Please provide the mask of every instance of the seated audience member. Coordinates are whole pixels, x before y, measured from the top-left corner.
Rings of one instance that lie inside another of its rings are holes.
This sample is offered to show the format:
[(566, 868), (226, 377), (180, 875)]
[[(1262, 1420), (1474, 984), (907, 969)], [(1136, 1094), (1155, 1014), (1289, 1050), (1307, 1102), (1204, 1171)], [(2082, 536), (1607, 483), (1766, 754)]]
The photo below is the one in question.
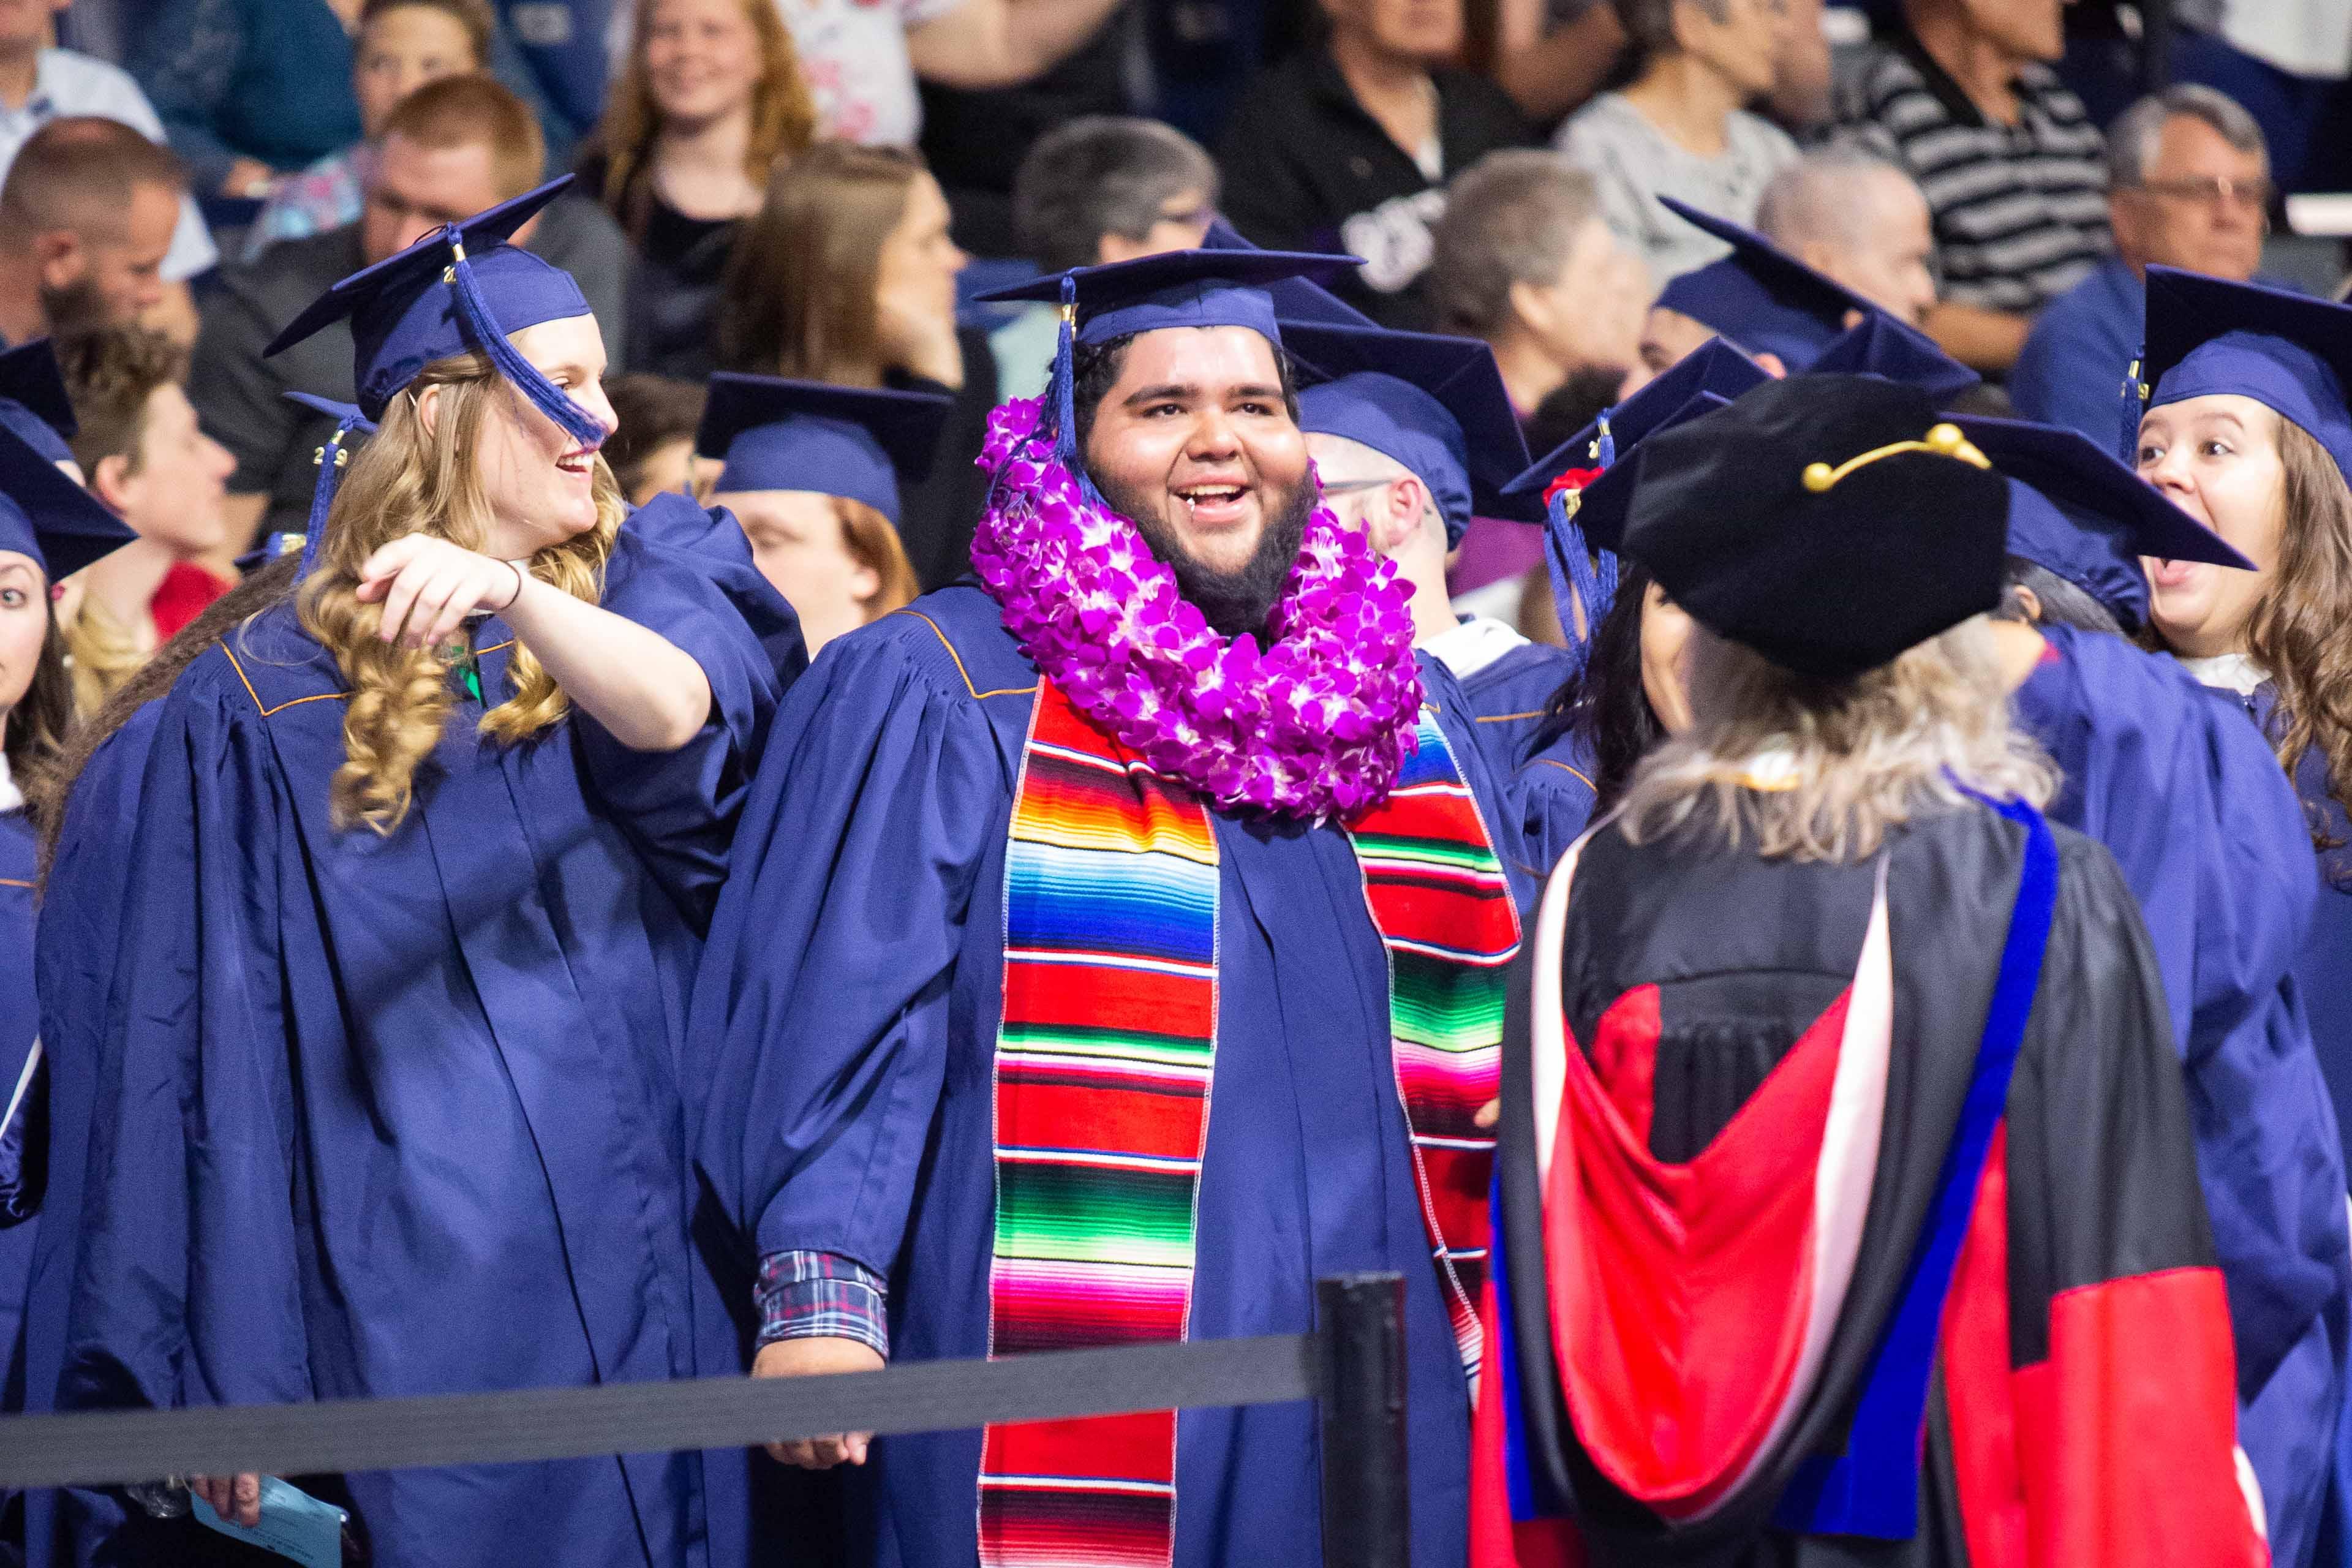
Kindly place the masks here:
[(1532, 122), (1548, 124), (1576, 110), (1604, 84), (1616, 67), (1626, 38), (1611, 0), (1500, 0), (1496, 8), (1490, 72)]
[(1830, 39), (1824, 26), (1825, 0), (1778, 0), (1777, 11), (1781, 24), (1771, 89), (1761, 102), (1761, 110), (1793, 136), (1806, 141), (1830, 122), (1834, 110), (1832, 56)]
[(970, 543), (988, 484), (972, 459), (983, 444), (988, 413), (997, 402), (997, 375), (985, 331), (959, 326), (955, 313), (955, 278), (968, 259), (949, 237), (947, 201), (917, 154), (904, 149), (824, 142), (776, 174), (732, 260), (718, 323), (719, 352), (725, 369), (843, 385), (944, 393), (955, 399), (928, 478), (907, 488), (899, 533), (926, 590), (950, 583), (969, 570)]
[(1661, 374), (1714, 336), (1721, 335), (1777, 375), (1804, 370), (1851, 326), (1872, 311), (1871, 300), (1790, 255), (1759, 235), (1667, 199), (1670, 209), (1730, 247), (1724, 258), (1673, 279), (1660, 294), (1643, 325), (1640, 352), (1651, 374)]
[(2120, 389), (2142, 342), (2146, 267), (2159, 264), (2237, 281), (2250, 280), (2260, 264), (2271, 186), (2262, 129), (2239, 104), (2208, 87), (2178, 84), (2134, 103), (2111, 127), (2108, 139), (2108, 209), (2117, 253), (2045, 310), (2029, 335), (2008, 384), (2017, 409), (2029, 418), (2078, 429), (2109, 451), (2118, 440)]
[(1335, 291), (1385, 326), (1424, 331), (1435, 323), (1425, 279), (1433, 253), (1432, 230), (1445, 212), (1447, 180), (1493, 149), (1528, 143), (1530, 130), (1507, 95), (1487, 79), (1447, 65), (1463, 41), (1462, 0), (1319, 0), (1328, 37), (1260, 72), (1236, 104), (1217, 154), (1224, 177), (1224, 214), (1245, 237), (1263, 247), (1300, 251), (1343, 251), (1366, 262)]
[[(232, 531), (241, 551), (261, 528), (300, 533), (307, 525), (315, 475), (312, 458), (332, 424), (284, 397), (291, 390), (345, 403), (354, 399), (347, 328), (338, 323), (272, 357), (262, 350), (301, 309), (341, 277), (395, 253), (433, 229), (530, 190), (541, 176), (543, 142), (537, 121), (515, 95), (487, 77), (465, 74), (433, 82), (404, 99), (386, 121), (380, 147), (365, 171), (367, 203), (360, 221), (325, 234), (274, 245), (255, 264), (225, 269), (219, 295), (208, 300), (188, 388), (207, 431), (229, 448), (238, 466), (229, 483)], [(600, 320), (619, 320), (626, 245), (594, 203), (569, 192), (552, 202), (520, 232), (523, 246), (574, 276)]]
[(1555, 136), (1555, 146), (1595, 176), (1609, 225), (1646, 260), (1659, 284), (1722, 256), (1722, 244), (1676, 219), (1656, 199), (1664, 195), (1740, 225), (1752, 225), (1759, 198), (1775, 174), (1799, 156), (1790, 135), (1742, 106), (1772, 89), (1780, 26), (1772, 0), (1617, 0), (1617, 8), (1639, 65), (1624, 89), (1602, 94), (1571, 117)]
[(929, 468), (952, 400), (938, 394), (864, 388), (722, 373), (712, 379), (708, 409), (694, 439), (695, 450), (721, 466), (712, 485), (712, 505), (730, 510), (741, 525), (761, 574), (793, 606), (812, 658), (826, 642), (910, 603), (919, 591), (898, 534), (902, 476), (917, 477)]
[(171, 247), (184, 190), (182, 165), (173, 154), (117, 120), (78, 115), (50, 121), (24, 143), (0, 186), (0, 338), (20, 343), (42, 335), (128, 324), (154, 310), (167, 296), (161, 271)]
[(629, 368), (698, 380), (713, 368), (711, 331), (719, 289), (743, 218), (757, 210), (770, 173), (809, 145), (815, 120), (797, 53), (772, 0), (644, 0), (627, 61), (614, 85), (605, 118), (579, 165), (583, 187), (613, 214), (636, 250), (625, 313), (611, 321)]
[(1906, 323), (1922, 327), (1936, 303), (1935, 247), (1927, 206), (1916, 185), (1899, 168), (1860, 148), (1838, 145), (1810, 153), (1775, 176), (1759, 205), (1756, 226), (1766, 239)]
[(363, 0), (351, 77), (363, 139), (277, 181), (264, 206), (247, 230), (243, 258), (251, 260), (275, 241), (308, 237), (356, 221), (363, 205), (362, 164), (393, 108), (412, 90), (446, 76), (486, 70), (496, 21), (487, 0)]
[[(64, 116), (89, 116), (121, 121), (154, 142), (164, 142), (163, 123), (135, 81), (116, 65), (73, 50), (48, 47), (54, 15), (65, 8), (59, 0), (0, 7), (0, 176), (29, 137), (43, 125)], [(197, 319), (187, 289), (188, 280), (211, 268), (220, 258), (192, 194), (183, 193), (171, 246), (161, 272), (167, 285), (164, 301), (148, 315), (149, 324), (161, 327), (192, 342)]]
[(642, 506), (657, 494), (671, 491), (697, 492), (709, 487), (695, 483), (694, 435), (706, 409), (705, 389), (696, 384), (652, 374), (634, 374), (607, 378), (604, 387), (619, 422), (602, 450), (630, 505)]
[(78, 614), (66, 630), (78, 710), (90, 714), (160, 647), (233, 585), (201, 563), (229, 542), (225, 485), (236, 461), (225, 448), (204, 434), (183, 387), (188, 366), (188, 352), (152, 330), (131, 326), (60, 338), (55, 347), (79, 428), (69, 444), (92, 491), (140, 536), (83, 573)]
[[(1200, 247), (1221, 195), (1217, 169), (1202, 148), (1181, 132), (1158, 121), (1138, 118), (1096, 116), (1072, 121), (1038, 140), (1022, 163), (1013, 188), (1013, 223), (1021, 252), (1046, 273)], [(1058, 310), (1049, 305), (1032, 305), (990, 335), (1003, 396), (1038, 396), (1046, 385), (1058, 334)]]
[(1493, 351), (1515, 408), (1525, 421), (1561, 383), (1580, 371), (1638, 371), (1640, 331), (1652, 295), (1646, 268), (1616, 239), (1604, 219), (1593, 177), (1555, 152), (1513, 148), (1489, 154), (1461, 174), (1451, 190), (1446, 216), (1436, 228), (1430, 285), (1440, 331), (1482, 339)]
[(127, 64), (162, 116), (171, 144), (188, 163), (199, 191), (231, 197), (266, 198), (278, 176), (298, 171), (360, 139), (362, 126), (351, 83), (354, 31), (359, 22), (362, 0), (163, 0), (137, 29)]
[(1098, 39), (1118, 0), (797, 0), (779, 7), (791, 29), (814, 99), (820, 137), (868, 144), (915, 145), (923, 129), (923, 105), (916, 81), (973, 91), (1018, 86), (1033, 81)]
[(2105, 142), (2078, 100), (2050, 68), (2063, 54), (2063, 0), (1904, 0), (1901, 24), (1878, 43), (1838, 92), (1838, 123), (1912, 175), (1929, 205), (1942, 274), (1942, 299), (1929, 317), (1928, 329), (1952, 355), (1981, 370), (2004, 370), (2016, 359), (2035, 312), (2086, 276), (2110, 249), (2101, 165)]

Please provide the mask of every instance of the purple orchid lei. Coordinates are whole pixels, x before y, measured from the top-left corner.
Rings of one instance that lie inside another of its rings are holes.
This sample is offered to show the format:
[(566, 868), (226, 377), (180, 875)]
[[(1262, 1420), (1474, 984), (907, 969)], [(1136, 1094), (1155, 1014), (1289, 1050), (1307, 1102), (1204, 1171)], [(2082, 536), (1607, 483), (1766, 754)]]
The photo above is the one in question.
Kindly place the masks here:
[(1227, 807), (1249, 807), (1319, 821), (1381, 803), (1414, 747), (1422, 689), (1413, 655), (1408, 589), (1360, 533), (1343, 528), (1328, 508), (1318, 506), (1306, 526), (1299, 555), (1268, 622), (1274, 642), (1264, 652), (1248, 634), (1227, 640), (1209, 626), (1129, 521), (1095, 501), (1036, 433), (1043, 400), (1013, 399), (994, 409), (980, 464), (994, 477), (971, 550), (974, 566), (1017, 643), (1081, 712), (1163, 775)]

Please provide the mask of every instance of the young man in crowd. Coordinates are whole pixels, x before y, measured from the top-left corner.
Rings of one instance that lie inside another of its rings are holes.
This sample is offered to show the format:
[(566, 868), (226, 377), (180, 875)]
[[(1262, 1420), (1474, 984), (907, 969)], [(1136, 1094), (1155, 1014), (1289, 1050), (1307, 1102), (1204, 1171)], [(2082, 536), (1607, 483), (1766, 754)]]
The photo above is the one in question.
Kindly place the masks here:
[[(987, 455), (1000, 487), (973, 548), (979, 576), (838, 640), (782, 707), (746, 807), (688, 1023), (714, 1050), (701, 1161), (759, 1258), (760, 1376), (1070, 1346), (1296, 1331), (1310, 1325), (1317, 1274), (1379, 1267), (1404, 1276), (1415, 1563), (1460, 1563), (1469, 1390), (1481, 1357), (1468, 1315), (1484, 1245), (1485, 1139), (1468, 1121), (1490, 1081), (1497, 963), (1517, 942), (1507, 804), (1442, 668), (1414, 660), (1412, 616), (1381, 587), (1370, 543), (1319, 509), (1267, 285), (1307, 263), (1244, 251), (1193, 251), (1078, 272), (1070, 427), (1002, 408)], [(853, 1433), (781, 1447), (789, 1463), (848, 1469), (862, 1529), (841, 1562), (924, 1568), (1011, 1561), (1048, 1533), (1087, 1562), (1125, 1553), (1181, 1565), (1316, 1562), (1321, 1547), (1311, 1407), (1223, 1410), (1173, 1414), (878, 1439)], [(1442, 911), (1402, 893), (1427, 856), (1457, 868)], [(1056, 300), (1063, 279), (1046, 278), (1014, 297)]]
[(1236, 106), (1218, 151), (1225, 185), (1224, 213), (1244, 237), (1273, 249), (1343, 251), (1365, 261), (1336, 291), (1383, 326), (1426, 331), (1435, 322), (1426, 277), (1433, 255), (1432, 231), (1444, 213), (1451, 177), (1493, 149), (1528, 143), (1531, 132), (1511, 100), (1487, 78), (1449, 65), (1464, 37), (1462, 0), (1320, 0), (1329, 37), (1261, 73)]
[[(1042, 137), (1024, 157), (1013, 184), (1013, 221), (1023, 254), (1048, 273), (1200, 247), (1221, 196), (1218, 172), (1205, 151), (1181, 132), (1158, 121), (1138, 118), (1091, 116), (1071, 121)], [(1035, 396), (1045, 389), (1054, 356), (1059, 317), (1055, 306), (1032, 304), (990, 336), (1002, 396)]]
[(2104, 196), (2103, 139), (2078, 100), (2051, 68), (2063, 53), (2063, 0), (1904, 0), (1900, 24), (1872, 48), (1837, 96), (1838, 125), (1891, 159), (1916, 181), (1931, 209), (1944, 292), (1927, 326), (1948, 353), (1981, 371), (2004, 371), (2016, 360), (2035, 313), (2093, 270), (2111, 249)]
[(186, 184), (175, 155), (117, 120), (76, 115), (52, 121), (26, 142), (0, 185), (0, 338), (17, 344), (43, 335), (128, 324), (162, 306), (169, 291), (161, 273), (173, 242)]
[[(164, 142), (163, 127), (149, 100), (127, 72), (90, 55), (50, 46), (56, 18), (68, 9), (68, 0), (11, 0), (0, 5), (0, 171), (4, 171), (26, 141), (39, 127), (63, 116), (92, 116), (121, 121), (157, 143)], [(197, 320), (188, 281), (211, 268), (220, 258), (192, 195), (184, 191), (169, 251), (163, 263), (164, 298), (148, 315), (148, 324), (166, 330), (184, 344), (194, 340)]]
[[(312, 457), (332, 423), (287, 400), (289, 390), (346, 403), (354, 396), (347, 329), (338, 324), (274, 357), (262, 351), (289, 320), (341, 277), (396, 253), (432, 229), (529, 191), (542, 176), (543, 144), (538, 122), (518, 98), (487, 76), (463, 75), (438, 79), (402, 100), (384, 123), (381, 145), (367, 172), (365, 207), (358, 223), (270, 247), (255, 264), (226, 270), (221, 295), (210, 304), (191, 374), (190, 393), (207, 431), (237, 458), (228, 505), (238, 552), (264, 530), (299, 532), (306, 527), (315, 476)], [(594, 203), (566, 194), (521, 230), (522, 245), (575, 276), (602, 323), (621, 321), (625, 241)]]
[(2121, 388), (2142, 340), (2147, 265), (2169, 266), (2235, 281), (2251, 280), (2260, 264), (2272, 186), (2262, 128), (2243, 108), (2210, 87), (2181, 83), (2138, 100), (2116, 121), (2108, 134), (2108, 207), (2116, 253), (2043, 310), (2025, 342), (2008, 386), (2018, 410), (2030, 418), (2077, 429), (2108, 450), (2117, 440)]

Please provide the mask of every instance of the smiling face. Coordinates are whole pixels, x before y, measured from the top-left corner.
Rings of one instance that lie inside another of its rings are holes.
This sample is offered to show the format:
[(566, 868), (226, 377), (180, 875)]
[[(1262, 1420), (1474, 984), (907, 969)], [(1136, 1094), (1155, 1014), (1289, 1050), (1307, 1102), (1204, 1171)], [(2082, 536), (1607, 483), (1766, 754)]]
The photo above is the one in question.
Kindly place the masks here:
[(651, 93), (659, 113), (675, 126), (705, 126), (750, 109), (764, 60), (761, 40), (741, 0), (658, 0), (646, 13), (643, 49)]
[(1239, 572), (1250, 563), (1271, 520), (1282, 512), (1307, 479), (1306, 443), (1289, 410), (1273, 346), (1253, 329), (1225, 326), (1163, 330), (1139, 334), (1126, 350), (1118, 376), (1097, 407), (1086, 451), (1087, 467), (1107, 497), (1158, 540), (1168, 539), (1189, 558), (1213, 572)]
[(2137, 453), (2138, 472), (2171, 500), (2209, 527), (2256, 565), (2252, 573), (2197, 563), (2149, 562), (2151, 621), (2175, 652), (2195, 658), (2245, 651), (2248, 622), (2270, 586), (2278, 563), (2284, 529), (2284, 470), (2278, 442), (2282, 421), (2275, 412), (2248, 397), (2212, 394), (2152, 408), (2142, 419)]
[(5, 740), (9, 716), (29, 690), (49, 627), (49, 601), (46, 578), (39, 565), (30, 557), (18, 552), (0, 551), (0, 740)]
[[(520, 390), (499, 381), (480, 424), (477, 459), (494, 521), (481, 549), (501, 559), (521, 559), (591, 530), (598, 522), (593, 484), (597, 449), (583, 446), (530, 405)], [(510, 333), (509, 341), (524, 358), (611, 431), (618, 422), (601, 384), (606, 362), (601, 335), (593, 316), (578, 316), (542, 323)], [(435, 386), (425, 394), (428, 415), (440, 389)]]

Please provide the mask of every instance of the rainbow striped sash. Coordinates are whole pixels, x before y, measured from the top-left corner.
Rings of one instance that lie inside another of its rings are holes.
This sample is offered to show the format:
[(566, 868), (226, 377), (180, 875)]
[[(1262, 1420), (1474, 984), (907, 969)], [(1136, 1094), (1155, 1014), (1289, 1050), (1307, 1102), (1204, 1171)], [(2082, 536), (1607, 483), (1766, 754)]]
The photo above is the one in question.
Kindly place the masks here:
[[(1051, 682), (1041, 680), (1014, 807), (1007, 855), (1005, 973), (994, 1082), (996, 1202), (991, 1278), (991, 1354), (1179, 1340), (1187, 1334), (1194, 1259), (1197, 1194), (1216, 1050), (1218, 850), (1207, 809), (1094, 728)], [(1433, 717), (1423, 716), (1419, 751), (1387, 803), (1350, 822), (1371, 915), (1390, 954), (1395, 1061), (1433, 1248), (1467, 1370), (1475, 1379), (1480, 1353), (1475, 1308), (1487, 1249), (1486, 1173), (1494, 1147), (1471, 1119), (1496, 1089), (1504, 967), (1517, 946), (1517, 924), (1499, 864)], [(988, 1428), (979, 1479), (979, 1552), (984, 1568), (1160, 1568), (1172, 1561), (1176, 1415), (1169, 1412)]]

